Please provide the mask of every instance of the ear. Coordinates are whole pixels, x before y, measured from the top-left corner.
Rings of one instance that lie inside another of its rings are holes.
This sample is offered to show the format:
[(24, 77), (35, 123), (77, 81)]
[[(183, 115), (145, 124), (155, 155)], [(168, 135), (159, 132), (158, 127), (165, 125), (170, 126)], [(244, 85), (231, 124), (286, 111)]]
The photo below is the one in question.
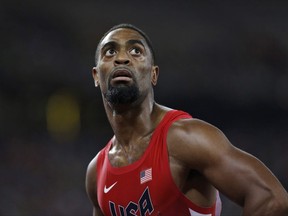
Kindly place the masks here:
[(95, 86), (96, 87), (98, 87), (99, 84), (99, 80), (97, 71), (96, 67), (93, 67), (92, 70), (92, 75), (94, 80)]
[(159, 67), (157, 66), (152, 66), (151, 77), (151, 83), (155, 86), (156, 86), (159, 74)]

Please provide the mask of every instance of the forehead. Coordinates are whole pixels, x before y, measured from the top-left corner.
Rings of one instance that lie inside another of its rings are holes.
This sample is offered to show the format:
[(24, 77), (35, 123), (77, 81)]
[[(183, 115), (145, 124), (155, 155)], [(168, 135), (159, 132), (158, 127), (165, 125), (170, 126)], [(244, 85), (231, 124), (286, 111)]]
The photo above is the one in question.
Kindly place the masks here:
[(107, 35), (102, 41), (100, 45), (101, 46), (105, 45), (107, 43), (112, 41), (121, 43), (121, 42), (125, 43), (127, 41), (134, 40), (138, 40), (142, 42), (146, 47), (147, 45), (146, 41), (144, 38), (141, 34), (136, 31), (132, 29), (124, 28), (119, 28), (108, 33)]

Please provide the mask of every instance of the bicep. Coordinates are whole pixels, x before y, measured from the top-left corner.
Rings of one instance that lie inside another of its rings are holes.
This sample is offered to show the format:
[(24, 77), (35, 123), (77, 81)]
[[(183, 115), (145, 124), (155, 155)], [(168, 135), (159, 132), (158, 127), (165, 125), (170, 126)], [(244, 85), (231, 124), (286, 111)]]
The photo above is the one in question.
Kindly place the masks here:
[(260, 196), (265, 197), (269, 196), (278, 192), (283, 193), (283, 189), (276, 178), (262, 162), (253, 156), (233, 146), (222, 132), (217, 128), (209, 124), (199, 120), (195, 120), (190, 122), (175, 124), (172, 130), (172, 133), (168, 134), (168, 139), (171, 142), (181, 143), (182, 148), (178, 148), (173, 150), (177, 155), (181, 155), (182, 160), (192, 169), (196, 170), (203, 174), (213, 186), (217, 188), (222, 193), (243, 207), (244, 202), (259, 198)]
[(94, 207), (93, 210), (93, 216), (104, 216), (104, 215), (101, 210), (99, 206), (98, 207)]
[(85, 182), (86, 190), (87, 194), (93, 205), (93, 216), (103, 216), (102, 212), (99, 206), (97, 196), (97, 175), (96, 171), (97, 161), (97, 155), (89, 164), (87, 169), (86, 176), (86, 184)]
[(203, 148), (202, 153), (206, 152), (209, 158), (202, 160), (202, 172), (207, 179), (222, 193), (237, 203), (242, 206), (252, 203), (255, 205), (259, 205), (265, 200), (283, 193), (283, 189), (280, 183), (267, 167), (258, 159), (250, 154), (239, 149), (233, 146), (222, 132), (218, 129), (210, 125), (206, 130), (206, 134), (201, 134), (206, 138), (202, 138), (202, 142), (199, 148)]
[(276, 179), (265, 165), (259, 160), (253, 156), (236, 148), (232, 146), (228, 143), (226, 147), (218, 147), (214, 154), (212, 154), (214, 158), (213, 163), (209, 164), (203, 168), (203, 173), (212, 184), (228, 197), (240, 205), (243, 206), (245, 202), (247, 202), (248, 198), (255, 195), (264, 197), (269, 195), (272, 188), (278, 184)]

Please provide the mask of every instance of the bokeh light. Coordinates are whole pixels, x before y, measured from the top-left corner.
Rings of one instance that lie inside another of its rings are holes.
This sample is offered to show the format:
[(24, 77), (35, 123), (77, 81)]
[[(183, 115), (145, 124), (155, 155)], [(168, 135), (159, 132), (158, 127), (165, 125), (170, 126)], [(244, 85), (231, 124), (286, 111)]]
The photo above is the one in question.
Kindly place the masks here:
[(67, 141), (75, 139), (79, 133), (80, 127), (80, 107), (76, 98), (71, 94), (67, 92), (63, 91), (58, 91), (49, 97), (46, 110), (47, 129), (52, 137), (59, 141)]

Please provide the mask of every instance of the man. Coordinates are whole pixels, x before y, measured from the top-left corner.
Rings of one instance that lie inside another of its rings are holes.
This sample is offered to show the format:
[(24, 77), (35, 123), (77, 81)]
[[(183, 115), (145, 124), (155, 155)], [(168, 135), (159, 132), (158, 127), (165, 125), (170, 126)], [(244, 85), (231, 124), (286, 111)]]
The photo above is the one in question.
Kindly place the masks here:
[(87, 170), (86, 183), (87, 192), (93, 204), (93, 215), (111, 215), (116, 216), (143, 215), (180, 215), (213, 216), (220, 215), (221, 207), (218, 190), (232, 200), (243, 207), (243, 215), (275, 216), (288, 215), (288, 198), (287, 193), (272, 173), (256, 158), (234, 147), (220, 130), (205, 122), (194, 118), (182, 111), (174, 110), (158, 104), (154, 101), (153, 88), (157, 83), (159, 68), (155, 64), (154, 52), (149, 39), (143, 32), (134, 26), (127, 24), (122, 24), (112, 28), (103, 36), (98, 45), (95, 58), (96, 64), (92, 71), (96, 87), (100, 87), (107, 116), (113, 130), (114, 135), (105, 148), (100, 151), (90, 163)]

